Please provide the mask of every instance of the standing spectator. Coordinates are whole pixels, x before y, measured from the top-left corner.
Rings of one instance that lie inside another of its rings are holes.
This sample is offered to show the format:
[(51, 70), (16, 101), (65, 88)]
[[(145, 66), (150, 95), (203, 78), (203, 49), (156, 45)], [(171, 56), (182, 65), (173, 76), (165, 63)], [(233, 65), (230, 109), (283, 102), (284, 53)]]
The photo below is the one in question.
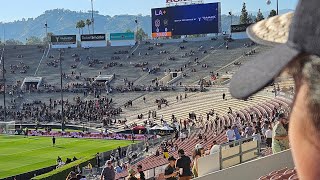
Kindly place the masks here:
[(99, 152), (97, 152), (96, 155), (96, 159), (97, 167), (100, 167), (100, 159)]
[(226, 94), (224, 92), (222, 96), (223, 98), (223, 100), (225, 100)]
[(146, 146), (145, 151), (147, 153), (148, 153), (149, 147), (149, 143), (150, 142), (146, 141), (145, 146)]
[[(230, 143), (234, 141), (235, 141), (236, 137), (235, 133), (231, 128), (231, 126), (228, 126), (228, 128), (226, 132), (226, 136), (229, 143)], [(234, 143), (230, 144), (230, 147), (233, 147), (235, 145), (233, 144)]]
[(178, 152), (180, 158), (177, 160), (176, 164), (176, 168), (179, 169), (179, 180), (190, 180), (192, 175), (190, 165), (191, 165), (191, 161), (189, 157), (187, 155), (186, 157), (183, 149), (179, 149)]
[(197, 178), (198, 176), (198, 159), (202, 156), (201, 149), (195, 149), (193, 153), (193, 162), (192, 171), (194, 178)]
[(168, 165), (165, 169), (164, 178), (167, 180), (177, 180), (177, 177), (175, 177), (179, 174), (176, 171), (175, 167), (176, 159), (172, 156), (168, 158), (169, 163)]
[(146, 180), (145, 175), (142, 169), (142, 165), (138, 165), (137, 168), (138, 171), (140, 175), (140, 178), (138, 179), (142, 180)]
[(164, 158), (168, 159), (169, 157), (169, 152), (167, 146), (165, 146), (163, 150), (163, 152)]
[(268, 129), (265, 133), (267, 147), (271, 147), (272, 143), (272, 129), (271, 124)]
[(120, 158), (122, 158), (121, 148), (120, 145), (117, 149), (118, 153)]
[(281, 113), (278, 118), (278, 122), (275, 123), (273, 130), (272, 137), (273, 135), (272, 142), (272, 149), (273, 153), (275, 153), (283, 151), (289, 148), (288, 132), (287, 131), (284, 127), (284, 125), (288, 124), (288, 121), (286, 117), (285, 118), (285, 114)]
[(232, 128), (235, 134), (235, 140), (240, 140), (241, 138), (241, 136), (238, 128), (235, 124)]
[(143, 99), (144, 103), (146, 103), (146, 99), (144, 95)]
[(53, 136), (52, 139), (52, 145), (55, 146), (56, 140), (55, 136)]
[(113, 161), (109, 160), (106, 162), (106, 166), (103, 169), (101, 175), (101, 180), (115, 180), (115, 173), (114, 168), (112, 164), (112, 162)]

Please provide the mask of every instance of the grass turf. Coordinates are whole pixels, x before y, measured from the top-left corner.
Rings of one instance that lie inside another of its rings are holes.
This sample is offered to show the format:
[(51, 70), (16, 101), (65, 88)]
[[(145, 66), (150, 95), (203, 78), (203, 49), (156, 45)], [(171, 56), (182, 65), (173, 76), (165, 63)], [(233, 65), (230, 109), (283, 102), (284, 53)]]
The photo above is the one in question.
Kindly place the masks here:
[(56, 143), (55, 147), (52, 146), (52, 142), (51, 137), (29, 137), (25, 138), (22, 136), (0, 136), (0, 179), (11, 176), (39, 169), (53, 165), (55, 165), (57, 157), (60, 156), (64, 162), (68, 158), (72, 159), (75, 155), (79, 160), (79, 158), (94, 154), (98, 152), (105, 152), (116, 148), (119, 146), (123, 147), (131, 144), (131, 141), (107, 140), (76, 139), (70, 138), (56, 138)]

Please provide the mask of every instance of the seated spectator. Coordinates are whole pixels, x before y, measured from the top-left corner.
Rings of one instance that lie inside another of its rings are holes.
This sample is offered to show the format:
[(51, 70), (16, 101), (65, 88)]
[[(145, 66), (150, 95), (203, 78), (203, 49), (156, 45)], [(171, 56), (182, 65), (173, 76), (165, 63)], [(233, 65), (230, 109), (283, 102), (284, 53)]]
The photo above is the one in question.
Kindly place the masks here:
[(57, 164), (60, 164), (62, 161), (62, 159), (58, 156), (57, 160)]
[(135, 177), (136, 173), (137, 172), (132, 169), (131, 169), (127, 172), (129, 173), (129, 177), (128, 180), (137, 180), (139, 179)]
[(219, 153), (220, 152), (220, 148), (221, 146), (216, 142), (218, 141), (213, 141), (213, 145), (210, 151), (210, 155), (212, 155), (216, 153)]
[(72, 162), (73, 161), (69, 158), (67, 158), (65, 163), (68, 164)]
[(71, 171), (68, 175), (66, 179), (67, 180), (79, 180), (77, 178), (77, 174), (73, 171)]
[(118, 164), (115, 169), (116, 173), (122, 173), (123, 171), (122, 165), (121, 167), (119, 163)]
[(74, 161), (78, 160), (74, 155), (73, 160)]

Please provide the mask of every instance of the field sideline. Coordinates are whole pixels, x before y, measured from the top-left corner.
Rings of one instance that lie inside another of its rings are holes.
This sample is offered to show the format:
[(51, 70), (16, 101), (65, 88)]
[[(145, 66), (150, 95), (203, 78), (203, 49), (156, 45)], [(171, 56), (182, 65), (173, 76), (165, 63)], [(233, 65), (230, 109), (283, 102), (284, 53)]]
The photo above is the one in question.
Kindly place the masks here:
[(57, 146), (53, 147), (51, 137), (29, 137), (25, 138), (22, 136), (4, 136), (0, 135), (0, 179), (11, 176), (53, 165), (55, 165), (57, 157), (60, 156), (64, 162), (68, 158), (72, 159), (75, 155), (79, 160), (79, 158), (94, 154), (98, 152), (103, 152), (117, 148), (119, 146), (123, 147), (131, 144), (131, 141), (107, 140), (78, 139), (68, 138), (56, 138), (56, 145)]

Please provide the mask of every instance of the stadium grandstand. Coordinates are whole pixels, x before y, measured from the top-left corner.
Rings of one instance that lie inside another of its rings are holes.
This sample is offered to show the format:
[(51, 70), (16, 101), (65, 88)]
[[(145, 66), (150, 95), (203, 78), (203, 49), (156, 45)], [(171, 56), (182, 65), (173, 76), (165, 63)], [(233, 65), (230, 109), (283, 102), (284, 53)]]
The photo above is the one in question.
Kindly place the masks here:
[[(280, 70), (275, 61), (269, 64), (261, 61), (261, 57), (270, 60), (276, 50), (269, 46), (275, 43), (285, 43), (275, 38), (265, 39), (270, 32), (275, 31), (279, 34), (288, 35), (291, 20), (294, 16), (292, 12), (270, 18), (254, 24), (242, 24), (230, 27), (231, 32), (221, 32), (221, 3), (206, 3), (202, 1), (167, 1), (164, 8), (155, 8), (151, 10), (152, 34), (147, 38), (138, 40), (136, 32), (102, 34), (74, 35), (52, 35), (49, 44), (33, 45), (1, 45), (0, 103), (0, 161), (0, 179), (12, 180), (37, 179), (99, 180), (146, 179), (165, 180), (190, 179), (209, 180), (213, 179), (278, 180), (314, 179), (315, 175), (307, 177), (295, 162), (294, 145), (289, 136), (292, 125), (291, 115), (296, 111), (297, 86), (298, 70), (291, 67), (297, 64), (287, 62)], [(198, 8), (203, 11), (194, 12), (194, 16), (201, 14), (204, 18), (181, 19), (187, 23), (182, 26), (173, 14)], [(307, 67), (319, 62), (310, 58), (310, 64), (302, 64), (300, 72), (306, 73), (312, 82), (311, 74), (307, 74)], [(280, 30), (271, 29), (273, 23), (278, 23)], [(258, 69), (248, 69), (248, 65), (256, 65)], [(19, 165), (21, 161), (26, 161), (26, 165)], [(289, 70), (281, 70), (288, 65)], [(262, 27), (270, 26), (268, 31)], [(244, 35), (247, 27), (248, 36)], [(320, 4), (314, 0), (309, 2)], [(246, 27), (239, 31), (240, 26)], [(242, 38), (236, 34), (241, 33)]]

